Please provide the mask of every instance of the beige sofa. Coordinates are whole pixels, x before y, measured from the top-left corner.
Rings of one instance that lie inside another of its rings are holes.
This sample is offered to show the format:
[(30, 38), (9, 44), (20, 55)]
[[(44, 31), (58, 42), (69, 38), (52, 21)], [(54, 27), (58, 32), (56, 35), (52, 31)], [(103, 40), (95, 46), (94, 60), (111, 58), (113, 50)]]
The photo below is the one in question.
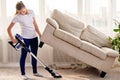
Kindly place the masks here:
[(89, 25), (85, 26), (86, 25), (82, 22), (78, 20), (73, 17), (69, 16), (69, 15), (64, 13), (57, 10), (54, 10), (50, 18), (47, 18), (47, 24), (45, 29), (41, 38), (41, 42), (45, 43), (53, 47), (57, 48), (67, 54), (89, 65), (96, 68), (101, 71), (101, 72), (100, 76), (103, 77), (105, 76), (106, 72), (108, 72), (111, 68), (116, 58), (117, 56), (118, 58), (118, 52), (111, 49), (111, 45), (107, 39), (107, 36), (98, 30), (93, 27)]

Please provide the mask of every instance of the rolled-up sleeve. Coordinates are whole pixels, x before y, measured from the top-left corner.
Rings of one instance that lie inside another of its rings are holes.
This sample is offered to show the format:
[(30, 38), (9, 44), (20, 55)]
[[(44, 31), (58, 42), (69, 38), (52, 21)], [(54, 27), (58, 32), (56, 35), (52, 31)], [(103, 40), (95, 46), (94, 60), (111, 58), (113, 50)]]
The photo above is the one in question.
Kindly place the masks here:
[(15, 16), (12, 21), (13, 23), (17, 23), (18, 22), (18, 18), (19, 17)]
[(31, 13), (32, 17), (35, 17), (35, 14), (33, 10), (31, 10)]

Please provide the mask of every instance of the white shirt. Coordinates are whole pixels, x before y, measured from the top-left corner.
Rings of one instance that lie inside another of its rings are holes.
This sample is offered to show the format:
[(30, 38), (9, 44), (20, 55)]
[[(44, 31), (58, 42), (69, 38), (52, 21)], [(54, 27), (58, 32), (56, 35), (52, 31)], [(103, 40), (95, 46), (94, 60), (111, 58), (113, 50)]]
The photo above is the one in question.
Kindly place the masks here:
[(29, 39), (37, 37), (36, 33), (33, 22), (34, 12), (32, 10), (28, 10), (28, 14), (24, 15), (18, 14), (14, 17), (12, 21), (13, 23), (17, 23), (18, 22), (20, 24), (22, 32), (21, 35), (22, 33), (23, 38)]

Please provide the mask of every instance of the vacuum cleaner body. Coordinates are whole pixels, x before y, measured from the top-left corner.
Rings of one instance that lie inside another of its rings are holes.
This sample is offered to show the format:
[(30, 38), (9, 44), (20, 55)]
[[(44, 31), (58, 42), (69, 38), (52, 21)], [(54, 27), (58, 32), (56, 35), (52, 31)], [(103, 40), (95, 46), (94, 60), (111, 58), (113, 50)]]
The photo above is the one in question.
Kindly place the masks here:
[[(34, 55), (26, 45), (24, 42), (24, 41), (21, 35), (17, 34), (16, 33), (15, 37), (17, 41), (16, 43), (11, 42), (13, 41), (8, 41), (8, 42), (11, 46), (17, 50), (21, 50), (19, 49), (24, 48), (27, 52), (31, 53), (29, 54), (31, 55), (42, 65), (45, 69), (46, 70), (55, 78), (62, 78), (62, 76), (55, 72), (50, 68), (45, 65), (42, 61), (43, 60), (41, 60)], [(44, 43), (43, 42), (39, 44), (39, 47), (43, 46)]]

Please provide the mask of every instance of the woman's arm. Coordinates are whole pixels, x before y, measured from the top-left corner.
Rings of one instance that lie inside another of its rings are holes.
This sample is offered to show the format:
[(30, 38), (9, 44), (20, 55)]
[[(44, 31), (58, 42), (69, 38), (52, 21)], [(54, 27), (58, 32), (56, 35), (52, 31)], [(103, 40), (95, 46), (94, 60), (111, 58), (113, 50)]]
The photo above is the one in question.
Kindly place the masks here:
[(39, 36), (40, 39), (41, 35), (41, 34), (37, 24), (35, 18), (33, 17), (34, 22), (33, 22), (35, 29)]
[(11, 30), (13, 27), (15, 23), (11, 22), (7, 29), (8, 34), (13, 43), (17, 42), (16, 41), (13, 36)]

